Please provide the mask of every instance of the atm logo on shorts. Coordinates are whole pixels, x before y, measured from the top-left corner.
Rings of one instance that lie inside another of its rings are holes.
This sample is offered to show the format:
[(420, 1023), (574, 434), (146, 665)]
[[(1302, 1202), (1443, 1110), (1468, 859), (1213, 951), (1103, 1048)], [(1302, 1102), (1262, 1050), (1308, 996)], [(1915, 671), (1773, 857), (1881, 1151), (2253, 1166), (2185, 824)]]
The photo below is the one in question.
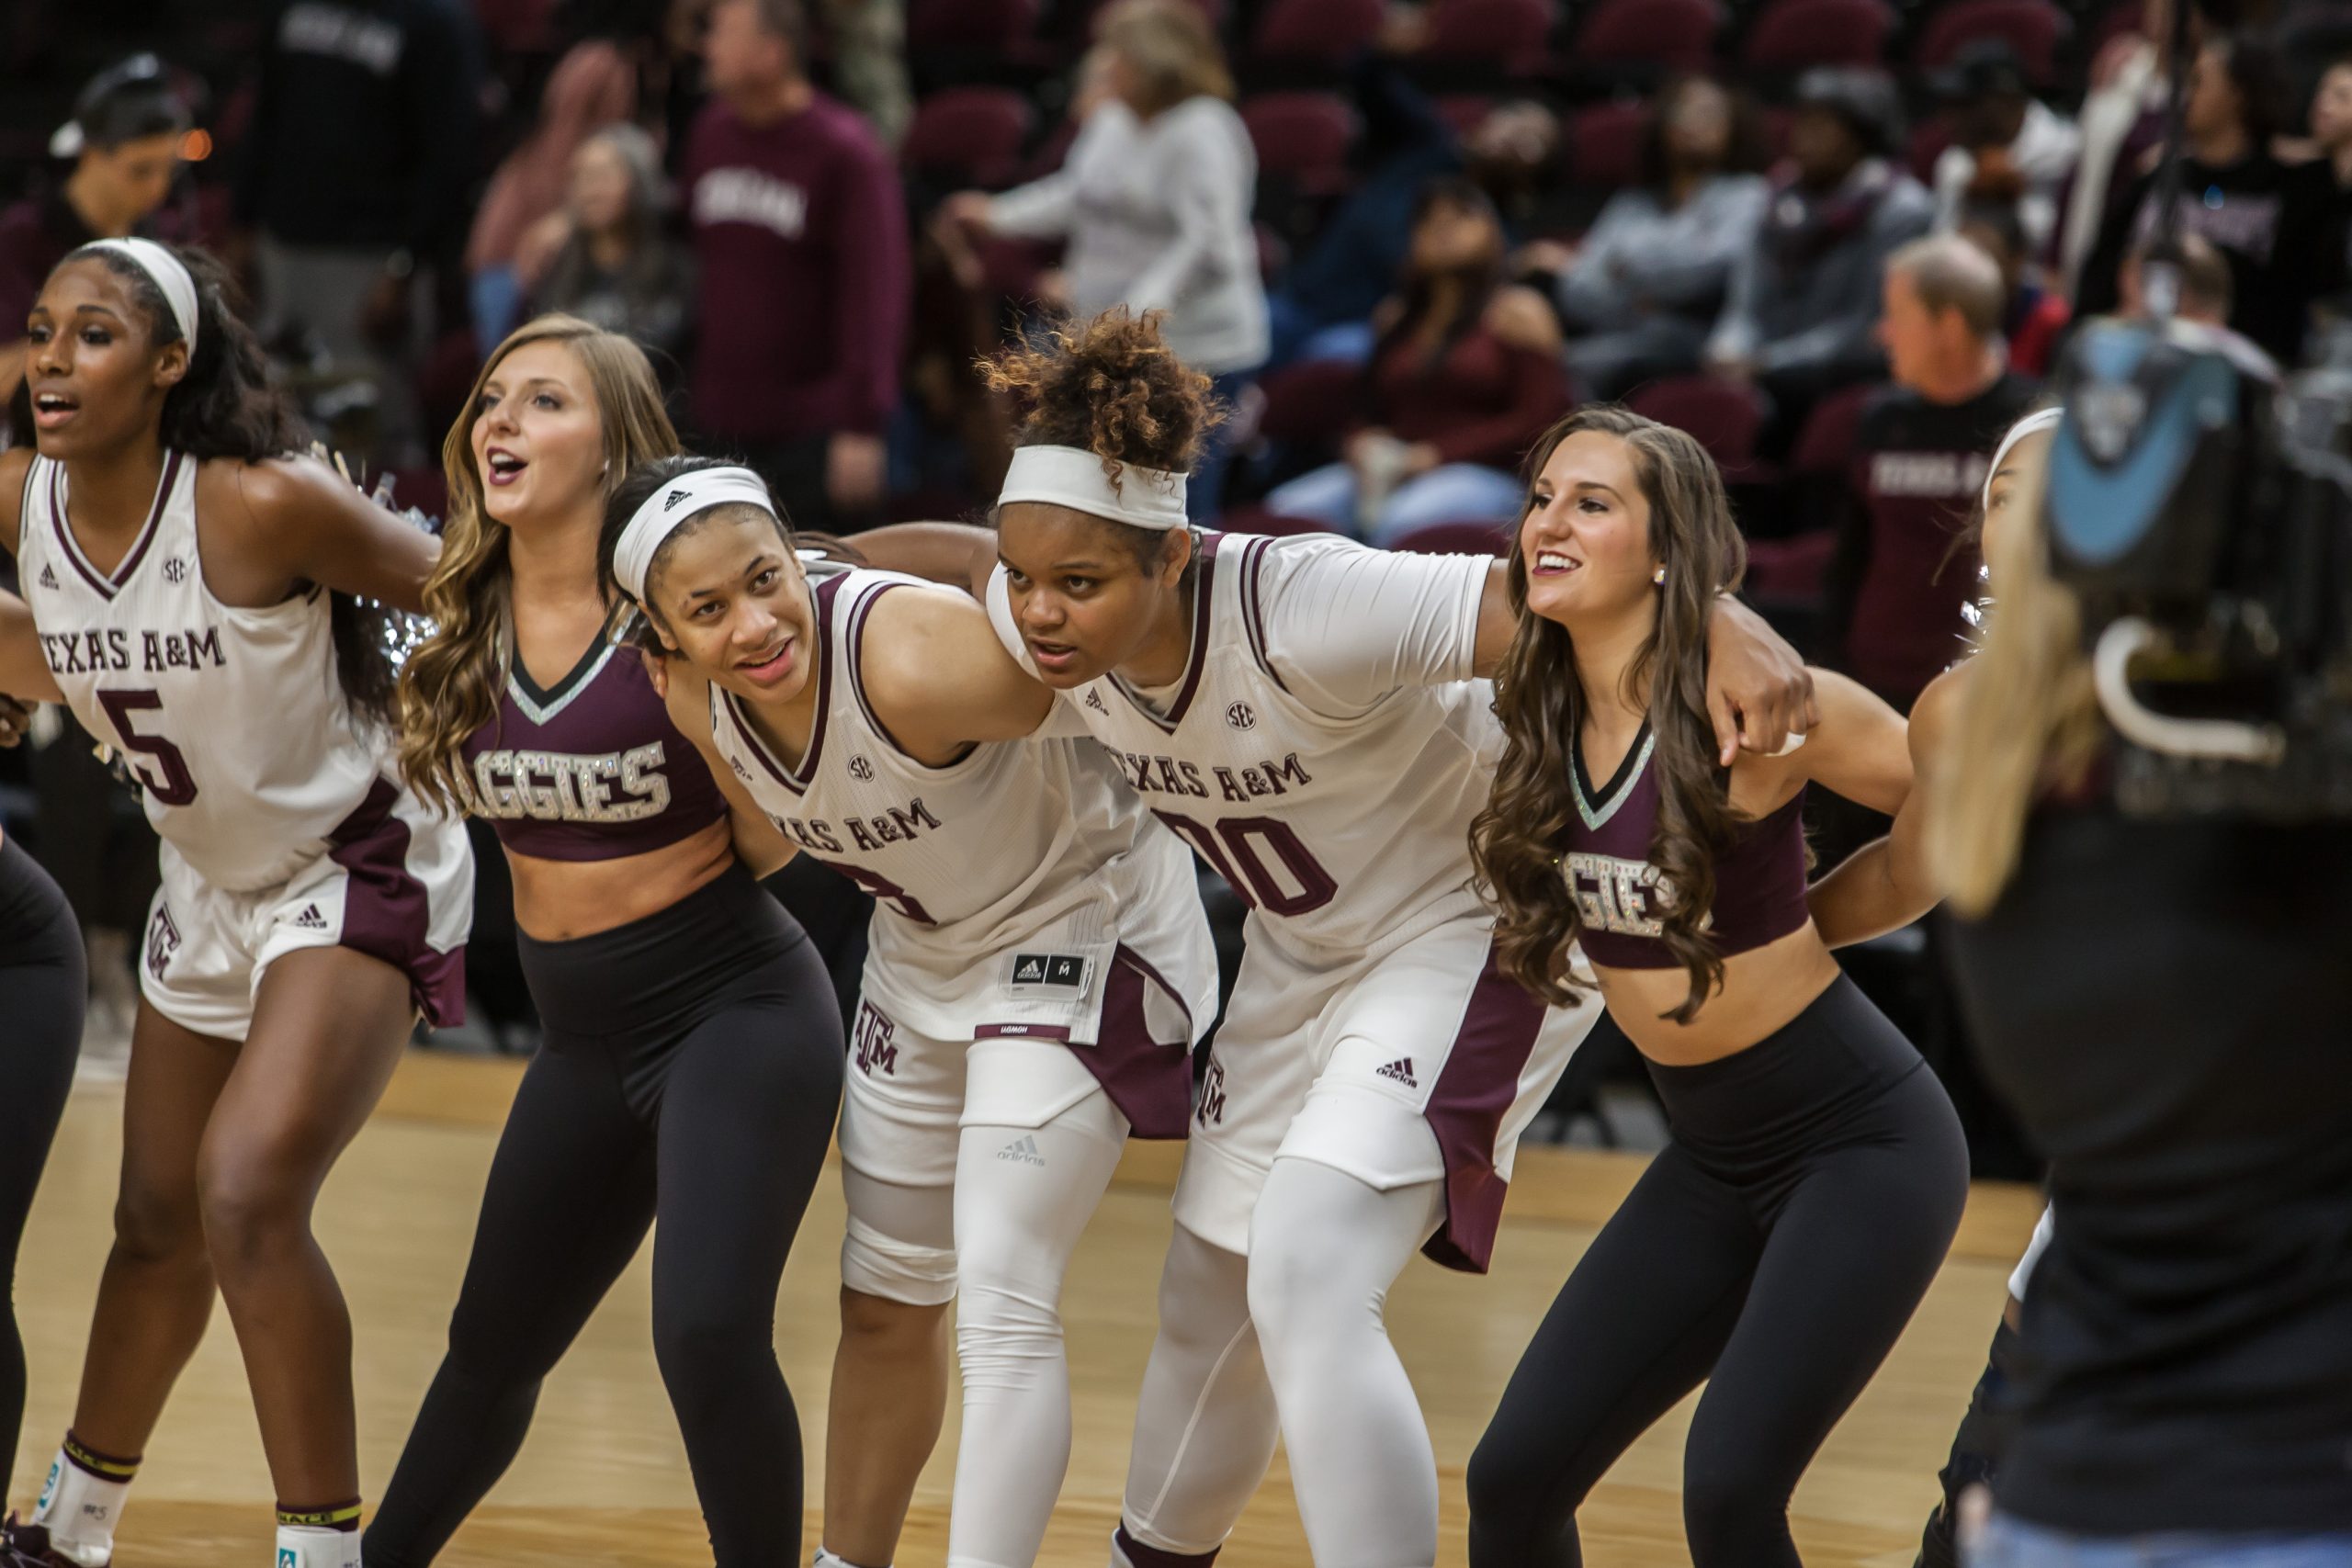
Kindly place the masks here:
[(183, 945), (183, 940), (166, 905), (158, 904), (148, 935), (146, 962), (151, 976), (161, 981), (171, 958)]
[(871, 1078), (877, 1067), (883, 1076), (894, 1077), (898, 1052), (894, 1043), (895, 1024), (868, 1003), (862, 1002), (854, 1034), (854, 1062), (859, 1071)]
[(1212, 1055), (1204, 1077), (1195, 1120), (1202, 1126), (1221, 1125), (1226, 1103), (1226, 1074), (1221, 1063)]

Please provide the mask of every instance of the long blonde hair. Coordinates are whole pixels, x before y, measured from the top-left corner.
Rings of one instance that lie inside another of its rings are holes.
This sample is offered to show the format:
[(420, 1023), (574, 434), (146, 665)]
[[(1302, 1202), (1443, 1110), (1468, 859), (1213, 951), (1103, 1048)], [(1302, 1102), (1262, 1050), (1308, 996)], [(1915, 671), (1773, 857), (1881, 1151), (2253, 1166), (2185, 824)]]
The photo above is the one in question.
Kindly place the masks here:
[(2072, 788), (2083, 780), (2106, 732), (2097, 708), (2078, 599), (2049, 570), (2043, 509), (2046, 457), (2027, 465), (2014, 517), (1987, 542), (1995, 603), (1984, 628), (1982, 650), (1971, 660), (1950, 733), (1937, 750), (1926, 819), (1930, 873), (1960, 913), (1978, 916), (1994, 905), (2017, 868), (2028, 811), (2043, 790)]
[(441, 557), (424, 591), (425, 607), (436, 628), (409, 657), (401, 674), (400, 763), (404, 779), (424, 796), (451, 809), (462, 809), (470, 796), (459, 750), (468, 737), (494, 718), (509, 670), (511, 607), (510, 532), (484, 513), (482, 480), (472, 453), (471, 430), (484, 386), (507, 356), (526, 344), (548, 342), (566, 344), (586, 372), (599, 415), (606, 463), (605, 495), (640, 461), (679, 454), (682, 445), (663, 406), (656, 377), (642, 350), (632, 341), (570, 315), (539, 316), (511, 333), (486, 360), (462, 412), (445, 438), (442, 456), (449, 495)]
[(1189, 0), (1118, 0), (1103, 15), (1097, 28), (1099, 40), (1124, 58), (1144, 83), (1148, 101), (1138, 108), (1148, 116), (1166, 110), (1199, 95), (1232, 101), (1236, 95), (1235, 84), (1215, 33), (1199, 7)]

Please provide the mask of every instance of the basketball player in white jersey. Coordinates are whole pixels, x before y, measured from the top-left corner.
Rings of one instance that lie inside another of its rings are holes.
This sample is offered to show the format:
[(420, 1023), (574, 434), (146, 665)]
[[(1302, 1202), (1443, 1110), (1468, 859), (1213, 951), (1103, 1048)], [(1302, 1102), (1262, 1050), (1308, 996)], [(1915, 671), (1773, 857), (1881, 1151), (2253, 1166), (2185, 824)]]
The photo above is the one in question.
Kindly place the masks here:
[[(1929, 863), (1925, 823), (1932, 790), (1952, 787), (1940, 759), (1973, 665), (1963, 659), (1925, 688), (1909, 716), (1909, 740), (1917, 783), (1883, 839), (1864, 847), (1815, 884), (1808, 899), (1825, 940), (1834, 946), (1864, 941), (1918, 920), (1941, 900), (1941, 891)], [(2052, 1213), (2045, 1206), (2025, 1252), (2010, 1275), (2007, 1298), (1981, 1376), (1939, 1479), (1944, 1495), (1922, 1532), (1923, 1568), (1953, 1568), (1960, 1561), (1958, 1536), (1965, 1494), (1990, 1483), (2013, 1427), (2013, 1416), (1999, 1406), (2016, 1364), (2022, 1304), (2037, 1262), (2052, 1239)], [(2047, 407), (2029, 413), (2012, 426), (1992, 454), (1981, 498), (1980, 553), (1988, 563), (2004, 550), (2010, 520), (2038, 501), (2041, 470), (2064, 411)]]
[[(840, 1136), (848, 1203), (843, 1350), (836, 1368), (828, 1464), (867, 1478), (859, 1493), (830, 1492), (820, 1563), (884, 1568), (894, 1551), (916, 1477), (938, 1432), (947, 1377), (938, 1325), (953, 1300), (966, 1398), (947, 1557), (951, 1568), (1026, 1568), (1039, 1550), (1069, 1457), (1069, 1392), (1057, 1302), (1069, 1257), (1129, 1135), (1183, 1137), (1190, 1111), (1190, 1048), (1216, 1009), (1216, 965), (1188, 852), (1145, 811), (1096, 745), (1073, 739), (1031, 739), (1057, 707), (1053, 694), (1003, 652), (981, 610), (964, 592), (883, 571), (805, 572), (763, 483), (748, 470), (709, 459), (669, 458), (640, 466), (613, 496), (605, 527), (606, 580), (645, 611), (646, 640), (662, 653), (672, 716), (729, 791), (747, 795), (799, 852), (841, 871), (876, 897)], [(851, 1343), (875, 1316), (916, 1366), (883, 1387)]]
[[(1114, 312), (999, 367), (998, 382), (1032, 403), (989, 536), (930, 526), (907, 539), (910, 564), (974, 572), (1002, 640), (1120, 761), (1130, 784), (1250, 903), (1244, 965), (1214, 1046), (1175, 1201), (1177, 1226), (1160, 1287), (1160, 1325), (1141, 1397), (1114, 1562), (1135, 1568), (1210, 1562), (1262, 1476), (1280, 1429), (1314, 1559), (1327, 1568), (1429, 1568), (1436, 1557), (1437, 1476), (1426, 1426), (1380, 1314), (1387, 1290), (1415, 1250), (1474, 1272), (1486, 1269), (1517, 1140), (1599, 1011), (1595, 1004), (1546, 1012), (1493, 968), (1489, 920), (1471, 886), (1467, 836), (1499, 739), (1483, 682), (1511, 632), (1498, 562), (1385, 554), (1335, 538), (1284, 541), (1190, 532), (1183, 524), (1183, 469), (1208, 419), (1204, 379), (1174, 359), (1151, 321)], [(1714, 704), (1727, 749), (1738, 741), (1732, 708), (1751, 714), (1750, 739), (1775, 748), (1808, 699), (1800, 660), (1737, 611), (1717, 617)]]
[(243, 1348), (279, 1507), (277, 1568), (352, 1568), (359, 1560), (349, 1314), (309, 1223), (318, 1187), (377, 1101), (419, 1010), (440, 1023), (458, 1018), (473, 872), (462, 828), (398, 786), (391, 759), (390, 671), (381, 637), (349, 595), (413, 610), (438, 545), (372, 504), (322, 463), (289, 456), (303, 439), (288, 404), (267, 386), (257, 345), (222, 303), (217, 266), (143, 240), (85, 245), (51, 273), (28, 320), (28, 375), (39, 450), (0, 454), (0, 544), (14, 552), (30, 615), (0, 633), (0, 690), (63, 703), (130, 769), (161, 839), (162, 885), (151, 912), (125, 1106), (125, 1151), (115, 1240), (100, 1289), (74, 1420), (36, 1514), (62, 1561), (86, 1568), (106, 1564), (126, 1487), (177, 1374), (204, 1332), (218, 1283)]

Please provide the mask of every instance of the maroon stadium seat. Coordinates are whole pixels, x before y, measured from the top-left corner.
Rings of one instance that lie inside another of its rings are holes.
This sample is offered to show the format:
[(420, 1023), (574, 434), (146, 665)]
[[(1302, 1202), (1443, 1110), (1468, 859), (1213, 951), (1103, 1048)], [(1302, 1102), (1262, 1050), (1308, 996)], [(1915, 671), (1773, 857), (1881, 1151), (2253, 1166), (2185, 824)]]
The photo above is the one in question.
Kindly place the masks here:
[(933, 51), (1011, 51), (1028, 41), (1035, 30), (1040, 10), (1038, 0), (915, 0), (907, 19), (907, 49), (915, 55)]
[(1510, 547), (1510, 525), (1486, 521), (1462, 521), (1432, 524), (1415, 529), (1394, 541), (1389, 547), (1401, 552), (1432, 555), (1467, 555), (1485, 554), (1499, 557), (1507, 556)]
[(1783, 539), (1752, 540), (1748, 546), (1747, 571), (1742, 589), (1747, 595), (1763, 604), (1813, 604), (1820, 599), (1828, 567), (1835, 554), (1837, 535), (1834, 529), (1818, 529)]
[(1357, 417), (1366, 371), (1359, 365), (1337, 361), (1304, 361), (1268, 374), (1260, 384), (1264, 399), (1258, 431), (1267, 439), (1317, 453), (1330, 451)]
[(1550, 0), (1436, 0), (1429, 14), (1428, 33), (1420, 52), (1432, 59), (1485, 62), (1516, 73), (1539, 69), (1545, 61), (1547, 40), (1556, 16)]
[(1764, 412), (1759, 395), (1750, 387), (1721, 377), (1699, 375), (1662, 379), (1635, 390), (1626, 400), (1634, 412), (1689, 433), (1712, 455), (1729, 479), (1746, 478), (1755, 467), (1755, 447)]
[(1850, 461), (1858, 428), (1863, 412), (1870, 401), (1886, 389), (1883, 383), (1867, 383), (1831, 393), (1817, 402), (1805, 422), (1786, 467), (1792, 476), (1843, 474)]
[(1633, 185), (1640, 180), (1643, 150), (1652, 111), (1649, 105), (1638, 101), (1600, 104), (1577, 111), (1570, 119), (1568, 152), (1572, 180), (1576, 185), (1614, 190)]
[(1252, 54), (1264, 61), (1305, 61), (1341, 64), (1372, 41), (1383, 24), (1382, 0), (1273, 0), (1260, 17), (1252, 42)]
[(1914, 63), (1919, 71), (1933, 71), (1949, 64), (1963, 45), (1977, 39), (1996, 38), (2008, 42), (2031, 82), (2044, 85), (2052, 79), (2057, 48), (2071, 26), (2066, 17), (2049, 0), (1954, 0), (1929, 17), (1916, 51)]
[(1007, 88), (971, 86), (944, 89), (919, 103), (901, 146), (901, 158), (908, 169), (987, 188), (1009, 185), (1020, 173), (1020, 154), (1034, 124), (1034, 110), (1025, 96)]
[(1571, 54), (1578, 67), (1598, 64), (1645, 64), (1681, 71), (1703, 71), (1710, 65), (1723, 14), (1713, 0), (1602, 0), (1577, 28)]
[(1875, 66), (1883, 63), (1886, 44), (1896, 22), (1894, 12), (1882, 0), (1773, 0), (1758, 16), (1747, 32), (1743, 51), (1747, 65), (1758, 70), (1794, 72), (1818, 65)]
[(1251, 137), (1262, 172), (1285, 176), (1303, 185), (1332, 186), (1345, 182), (1347, 153), (1358, 130), (1354, 111), (1345, 101), (1331, 94), (1302, 91), (1262, 94), (1243, 101), (1238, 112)]

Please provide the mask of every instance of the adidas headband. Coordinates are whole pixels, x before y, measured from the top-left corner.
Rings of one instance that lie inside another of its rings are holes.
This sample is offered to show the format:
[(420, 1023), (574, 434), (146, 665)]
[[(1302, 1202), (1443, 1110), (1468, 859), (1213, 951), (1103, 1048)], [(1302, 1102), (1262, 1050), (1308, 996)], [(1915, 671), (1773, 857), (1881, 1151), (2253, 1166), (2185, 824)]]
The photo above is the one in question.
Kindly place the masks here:
[(2009, 429), (1996, 447), (1987, 467), (1981, 500), (1985, 510), (1990, 511), (1993, 479), (2010, 453), (2026, 438), (2034, 434), (2053, 430), (2062, 421), (2064, 410), (2059, 406), (2036, 411), (2023, 417)]
[(95, 240), (80, 247), (80, 251), (104, 250), (129, 259), (154, 281), (164, 299), (192, 360), (198, 343), (198, 297), (196, 283), (187, 266), (164, 246), (148, 239), (130, 237)]
[(646, 577), (655, 554), (673, 533), (687, 520), (712, 506), (734, 502), (754, 506), (775, 517), (777, 510), (763, 481), (749, 468), (733, 466), (695, 470), (661, 486), (639, 505), (622, 532), (615, 548), (614, 571), (622, 587), (640, 604), (644, 603)]
[(1162, 533), (1186, 527), (1186, 476), (1179, 473), (1123, 464), (1116, 485), (1103, 473), (1103, 459), (1093, 452), (1073, 446), (1041, 445), (1015, 448), (998, 500), (999, 505), (1018, 502), (1053, 503), (1101, 518)]

